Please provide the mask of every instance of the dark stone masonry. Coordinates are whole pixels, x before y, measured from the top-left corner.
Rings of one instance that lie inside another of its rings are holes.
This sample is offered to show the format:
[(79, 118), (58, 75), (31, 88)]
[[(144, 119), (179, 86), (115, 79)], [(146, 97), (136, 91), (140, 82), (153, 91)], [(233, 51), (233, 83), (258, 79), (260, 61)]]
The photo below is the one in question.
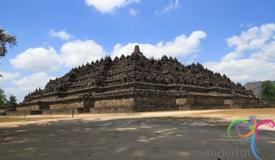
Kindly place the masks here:
[(120, 58), (116, 57), (112, 60), (110, 57), (75, 68), (63, 76), (54, 80), (50, 80), (43, 90), (39, 89), (25, 96), (23, 103), (16, 108), (17, 112), (41, 113), (43, 114), (65, 112), (72, 109), (76, 112), (136, 112), (149, 111), (172, 110), (195, 109), (216, 108), (250, 107), (259, 105), (259, 100), (255, 97), (251, 91), (246, 90), (241, 84), (232, 82), (226, 75), (215, 73), (205, 68), (200, 64), (192, 64), (186, 66), (177, 61), (177, 59), (165, 56), (158, 60), (146, 58), (140, 50), (138, 46), (135, 46), (134, 52), (129, 56), (122, 55)]

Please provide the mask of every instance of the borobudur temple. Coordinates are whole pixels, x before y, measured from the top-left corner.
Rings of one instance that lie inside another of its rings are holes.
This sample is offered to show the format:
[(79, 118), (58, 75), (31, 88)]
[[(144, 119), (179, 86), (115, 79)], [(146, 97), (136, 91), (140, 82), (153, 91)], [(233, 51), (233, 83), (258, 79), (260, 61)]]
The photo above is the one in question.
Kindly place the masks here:
[(152, 111), (193, 109), (216, 108), (227, 108), (251, 106), (256, 106), (259, 102), (252, 92), (247, 90), (239, 83), (232, 82), (227, 76), (212, 72), (200, 64), (185, 65), (181, 63), (175, 58), (164, 56), (159, 60), (146, 58), (140, 50), (138, 46), (135, 46), (134, 51), (131, 55), (125, 56), (123, 54), (120, 58), (116, 57), (113, 60), (109, 57), (89, 63), (80, 67), (74, 68), (62, 77), (49, 81), (43, 90), (39, 89), (25, 96), (24, 101), (17, 107), (17, 111), (28, 111), (33, 112), (48, 113), (52, 111), (73, 110), (79, 112), (131, 112)]

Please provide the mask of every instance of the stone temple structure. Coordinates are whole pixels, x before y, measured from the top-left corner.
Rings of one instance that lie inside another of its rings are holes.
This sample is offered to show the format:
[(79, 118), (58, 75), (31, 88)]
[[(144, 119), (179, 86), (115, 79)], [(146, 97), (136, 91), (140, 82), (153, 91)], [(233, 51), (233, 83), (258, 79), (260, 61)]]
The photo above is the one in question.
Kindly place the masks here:
[(134, 112), (164, 110), (194, 109), (211, 108), (225, 108), (254, 106), (260, 103), (251, 91), (247, 91), (241, 84), (232, 82), (226, 75), (222, 75), (213, 72), (205, 68), (200, 64), (183, 65), (175, 59), (164, 56), (160, 60), (146, 58), (136, 45), (133, 53), (128, 56), (115, 57), (113, 60), (109, 57), (89, 63), (80, 67), (74, 68), (62, 77), (49, 81), (44, 90), (38, 89), (25, 96), (23, 103), (17, 107), (17, 111), (28, 111), (46, 113), (57, 110), (64, 110), (73, 109), (79, 112)]

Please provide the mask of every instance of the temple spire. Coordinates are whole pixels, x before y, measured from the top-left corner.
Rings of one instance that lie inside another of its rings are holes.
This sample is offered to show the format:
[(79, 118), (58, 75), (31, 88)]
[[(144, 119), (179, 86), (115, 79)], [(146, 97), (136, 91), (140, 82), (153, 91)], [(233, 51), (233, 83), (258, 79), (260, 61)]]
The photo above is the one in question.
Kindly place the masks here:
[(137, 56), (143, 56), (143, 54), (140, 50), (138, 45), (135, 45), (134, 51), (133, 51), (132, 55)]
[(135, 45), (134, 52), (132, 53), (141, 53), (138, 45)]

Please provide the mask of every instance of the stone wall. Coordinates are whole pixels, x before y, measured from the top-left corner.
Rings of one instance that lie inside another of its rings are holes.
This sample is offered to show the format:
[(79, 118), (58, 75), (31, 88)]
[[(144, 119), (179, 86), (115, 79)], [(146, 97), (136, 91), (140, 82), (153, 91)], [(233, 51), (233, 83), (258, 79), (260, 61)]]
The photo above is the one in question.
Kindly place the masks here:
[(74, 108), (64, 108), (66, 109), (62, 108), (64, 109), (56, 109), (46, 110), (42, 110), (42, 114), (44, 115), (59, 114), (70, 114), (68, 115), (74, 114), (78, 114), (78, 112), (79, 114), (78, 109)]
[(178, 110), (178, 106), (176, 104), (176, 99), (174, 98), (168, 97), (151, 96), (147, 97), (127, 98), (116, 99), (98, 100), (95, 101), (95, 106), (89, 110), (94, 113), (106, 112), (104, 113), (113, 112), (137, 112), (152, 111), (173, 110)]
[(252, 108), (256, 106), (259, 106), (259, 100), (257, 99), (250, 98), (238, 97), (234, 97), (234, 106), (236, 106), (244, 108)]
[(99, 99), (95, 99), (92, 97), (86, 97), (83, 99), (64, 101), (52, 103), (40, 102), (36, 104), (29, 104), (25, 106), (16, 108), (17, 112), (30, 113), (37, 113), (41, 112), (43, 114), (66, 114), (90, 112), (96, 113), (131, 112), (157, 111), (174, 110), (199, 109), (211, 109), (234, 108), (247, 108), (259, 106), (259, 100), (254, 98), (245, 97), (237, 96), (236, 97), (230, 96), (208, 95), (203, 94), (199, 95), (187, 95), (173, 96), (173, 94), (160, 95), (141, 94), (131, 97), (127, 98), (123, 98), (117, 97), (118, 98)]
[(178, 110), (178, 106), (176, 104), (176, 100), (174, 97), (158, 96), (150, 96), (148, 97), (139, 97), (135, 98), (135, 104), (134, 111), (137, 112), (152, 111), (156, 111), (173, 110)]
[(90, 112), (97, 113), (103, 113), (101, 112), (108, 113), (113, 113), (118, 112), (122, 113), (127, 112), (133, 112), (133, 106), (135, 105), (134, 98), (119, 98), (117, 99), (110, 99), (96, 100), (94, 103), (94, 107), (90, 108)]
[(19, 111), (21, 112), (15, 111), (7, 111), (7, 114), (5, 115), (10, 116), (26, 116), (31, 114), (31, 112), (29, 111)]
[(255, 98), (243, 97), (235, 97), (217, 96), (195, 96), (191, 98), (193, 98), (193, 102), (191, 104), (191, 109), (216, 109), (235, 108), (245, 108), (260, 107), (259, 104), (259, 100)]
[(36, 105), (32, 105), (19, 107), (16, 107), (16, 111), (19, 112), (29, 112), (35, 110), (39, 110), (39, 106), (37, 103)]
[(275, 101), (270, 101), (264, 100), (261, 102), (261, 106), (268, 107), (275, 107)]
[(64, 109), (72, 109), (83, 108), (84, 106), (83, 107), (83, 102), (66, 102), (62, 103), (50, 104), (49, 107), (51, 110)]
[(94, 107), (90, 108), (90, 112), (98, 113), (105, 112), (134, 112), (155, 111), (178, 110), (195, 109), (216, 109), (235, 108), (247, 106), (256, 107), (258, 99), (256, 99), (245, 97), (220, 96), (198, 95), (191, 95), (189, 96), (176, 97), (162, 96), (140, 96), (133, 98), (120, 98), (114, 99), (96, 100)]
[(106, 107), (99, 107), (95, 108), (94, 106), (94, 108), (90, 108), (90, 112), (95, 113), (129, 113), (134, 112), (133, 110), (133, 106), (114, 106), (116, 107), (112, 106), (108, 106)]
[(175, 100), (175, 104), (178, 108), (179, 110), (196, 109), (200, 109), (217, 108), (222, 108), (224, 107), (225, 97), (214, 96), (196, 95), (187, 95), (189, 96), (177, 97)]
[(122, 98), (120, 99), (114, 99), (100, 100), (96, 100), (95, 102), (95, 106), (94, 106), (95, 108), (108, 107), (125, 107), (134, 106), (135, 103), (133, 98)]

